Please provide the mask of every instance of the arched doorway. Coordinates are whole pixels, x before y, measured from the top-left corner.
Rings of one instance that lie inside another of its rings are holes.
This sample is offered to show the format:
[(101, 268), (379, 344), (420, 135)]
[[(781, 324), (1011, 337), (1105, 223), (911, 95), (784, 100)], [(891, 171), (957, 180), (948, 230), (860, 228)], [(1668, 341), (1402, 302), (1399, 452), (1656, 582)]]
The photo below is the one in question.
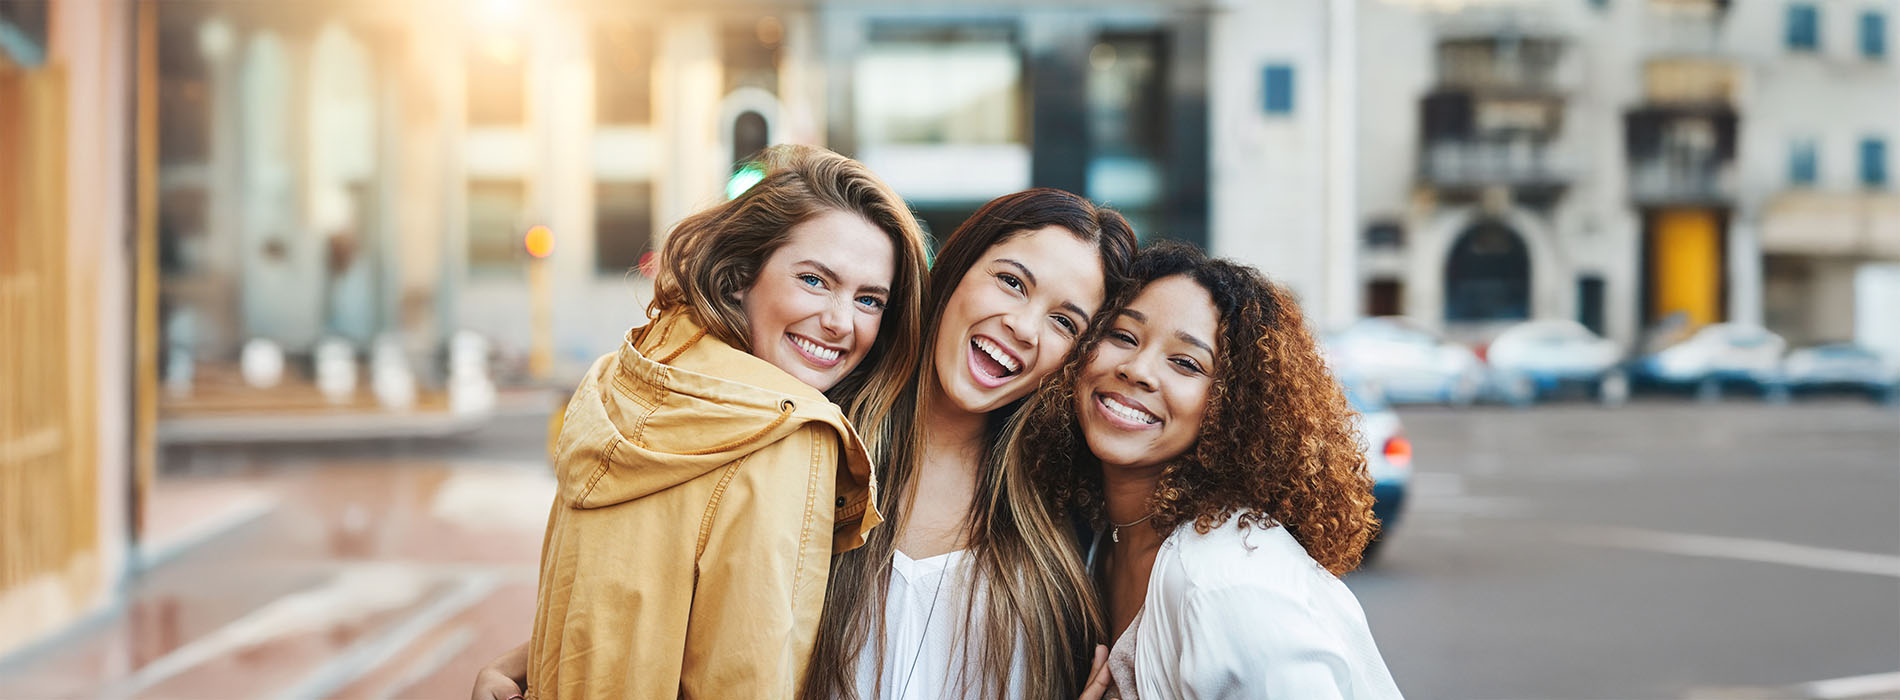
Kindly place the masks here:
[(1445, 317), (1448, 322), (1513, 320), (1529, 318), (1530, 306), (1530, 259), (1528, 249), (1520, 235), (1502, 222), (1495, 220), (1482, 220), (1466, 229), (1452, 247), (1445, 264)]

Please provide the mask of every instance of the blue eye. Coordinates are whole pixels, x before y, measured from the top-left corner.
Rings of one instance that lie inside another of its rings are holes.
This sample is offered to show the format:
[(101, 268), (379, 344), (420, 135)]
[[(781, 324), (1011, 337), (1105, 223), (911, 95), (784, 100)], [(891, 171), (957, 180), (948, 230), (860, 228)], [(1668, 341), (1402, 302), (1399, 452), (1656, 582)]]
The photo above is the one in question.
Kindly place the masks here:
[(823, 282), (822, 278), (812, 274), (807, 273), (798, 275), (798, 279), (809, 286), (818, 287), (823, 286)]
[(877, 297), (867, 295), (858, 298), (856, 302), (873, 310), (883, 310), (886, 305), (885, 301)]

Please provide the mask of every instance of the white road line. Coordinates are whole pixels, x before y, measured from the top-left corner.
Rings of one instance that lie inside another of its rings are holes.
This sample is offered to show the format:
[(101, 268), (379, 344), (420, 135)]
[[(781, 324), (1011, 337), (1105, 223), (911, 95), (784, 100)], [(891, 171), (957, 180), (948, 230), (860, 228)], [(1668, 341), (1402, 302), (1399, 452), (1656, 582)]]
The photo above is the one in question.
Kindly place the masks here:
[[(109, 698), (132, 697), (209, 661), (274, 640), (316, 633), (335, 625), (368, 618), (375, 613), (403, 608), (422, 598), (427, 593), (428, 575), (398, 564), (372, 564), (343, 569), (324, 583), (283, 596), (150, 662), (127, 677), (101, 690), (99, 696)], [(480, 579), (494, 583), (493, 575)]]
[(377, 668), (428, 632), (477, 604), (496, 589), (500, 578), (490, 573), (466, 578), (455, 588), (383, 634), (360, 641), (336, 656), (275, 697), (296, 699), (329, 697), (351, 683)]
[(1900, 693), (1900, 672), (1895, 672), (1817, 681), (1801, 685), (1798, 690), (1811, 700), (1843, 700), (1849, 698), (1861, 698), (1874, 695)]
[(1561, 538), (1580, 544), (1642, 550), (1689, 556), (1759, 562), (1814, 569), (1900, 578), (1900, 556), (1822, 548), (1765, 540), (1747, 539), (1610, 527), (1576, 527), (1559, 533)]
[(461, 625), (420, 656), (420, 660), (412, 666), (396, 680), (373, 696), (379, 700), (392, 700), (404, 696), (400, 695), (446, 666), (475, 642), (476, 634), (472, 625)]

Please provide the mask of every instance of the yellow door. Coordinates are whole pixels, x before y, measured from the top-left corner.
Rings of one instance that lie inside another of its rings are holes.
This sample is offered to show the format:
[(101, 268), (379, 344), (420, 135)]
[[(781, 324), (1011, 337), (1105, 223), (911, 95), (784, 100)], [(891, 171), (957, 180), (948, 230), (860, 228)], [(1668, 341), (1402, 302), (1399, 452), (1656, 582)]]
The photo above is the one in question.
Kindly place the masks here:
[(1656, 215), (1650, 243), (1651, 307), (1652, 317), (1659, 320), (1677, 312), (1684, 312), (1690, 329), (1720, 320), (1722, 286), (1720, 232), (1716, 212), (1704, 209), (1675, 209), (1660, 212)]

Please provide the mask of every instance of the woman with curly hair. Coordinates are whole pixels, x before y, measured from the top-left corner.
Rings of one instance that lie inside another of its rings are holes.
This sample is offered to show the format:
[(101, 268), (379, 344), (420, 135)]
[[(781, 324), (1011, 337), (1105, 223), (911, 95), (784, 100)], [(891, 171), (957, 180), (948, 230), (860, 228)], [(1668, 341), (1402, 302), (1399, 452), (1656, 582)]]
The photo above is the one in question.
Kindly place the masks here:
[(1353, 569), (1377, 527), (1365, 465), (1347, 401), (1321, 359), (1293, 296), (1252, 268), (1208, 257), (1188, 246), (1164, 244), (1142, 254), (1133, 269), (1140, 291), (1096, 331), (1011, 430), (1010, 461), (1049, 498), (1106, 527), (1089, 554), (1112, 650), (1083, 697), (1165, 698), (1395, 698), (1400, 697), (1369, 632), (1362, 608), (1337, 576)]

